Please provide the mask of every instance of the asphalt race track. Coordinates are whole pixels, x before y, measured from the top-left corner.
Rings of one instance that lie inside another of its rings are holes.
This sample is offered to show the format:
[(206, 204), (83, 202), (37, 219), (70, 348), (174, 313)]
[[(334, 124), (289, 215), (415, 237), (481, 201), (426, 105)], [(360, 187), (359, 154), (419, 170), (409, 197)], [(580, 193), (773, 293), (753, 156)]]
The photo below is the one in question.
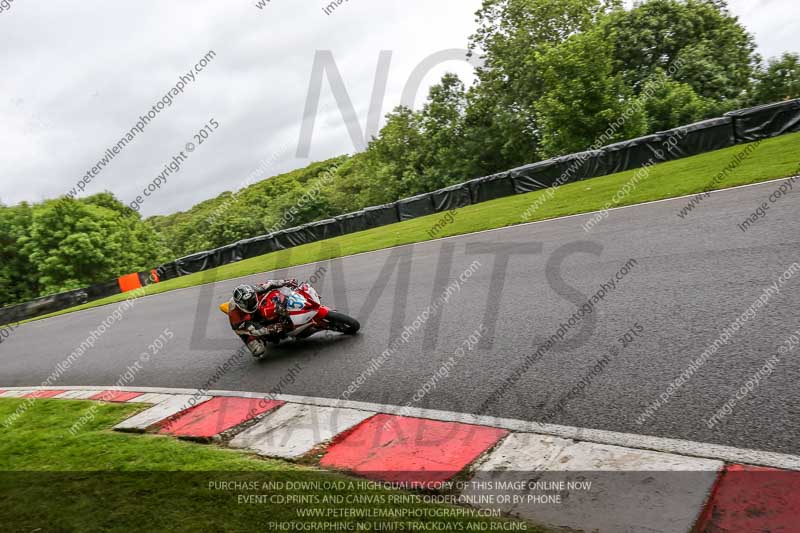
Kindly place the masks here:
[[(781, 358), (775, 368), (716, 428), (709, 429), (706, 422), (800, 327), (800, 271), (703, 366), (650, 418), (641, 425), (635, 420), (712, 342), (800, 257), (800, 195), (795, 190), (771, 205), (766, 216), (745, 233), (736, 227), (779, 186), (776, 182), (714, 193), (683, 220), (676, 215), (689, 199), (679, 199), (616, 210), (589, 233), (582, 228), (589, 214), (392, 249), (256, 276), (249, 281), (288, 276), (307, 278), (324, 266), (324, 280), (317, 284), (325, 302), (361, 319), (364, 328), (358, 337), (324, 336), (274, 347), (269, 361), (247, 358), (226, 373), (210, 388), (269, 392), (292, 367), (301, 368), (294, 382), (280, 391), (287, 394), (338, 398), (440, 294), (477, 260), (473, 274), (444, 307), (413, 334), (352, 392), (349, 399), (404, 406), (437, 371), (442, 376), (414, 406), (682, 439), (800, 455), (800, 348)], [(231, 280), (141, 299), (60, 377), (56, 385), (113, 385), (167, 327), (176, 336), (138, 372), (130, 386), (201, 388), (241, 346), (216, 308), (242, 280)], [(113, 305), (26, 324), (0, 345), (0, 386), (38, 385), (115, 309)], [(536, 360), (497, 400), (480, 407), (573, 313), (632, 259), (637, 261), (589, 315), (578, 321), (562, 342)], [(482, 323), (485, 333), (481, 342), (443, 373), (440, 368)], [(545, 414), (588, 375), (582, 394), (568, 397), (563, 412)], [(618, 338), (633, 327), (641, 334), (623, 350)], [(592, 377), (591, 370), (604, 355), (610, 360)]]

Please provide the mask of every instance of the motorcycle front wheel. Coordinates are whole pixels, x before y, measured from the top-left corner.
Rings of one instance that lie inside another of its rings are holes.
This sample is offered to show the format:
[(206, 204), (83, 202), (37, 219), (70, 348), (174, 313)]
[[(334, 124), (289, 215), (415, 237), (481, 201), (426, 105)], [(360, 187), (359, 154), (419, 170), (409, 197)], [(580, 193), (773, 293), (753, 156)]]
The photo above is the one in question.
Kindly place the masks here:
[(338, 332), (349, 335), (355, 335), (360, 329), (360, 325), (359, 321), (345, 314), (333, 311), (330, 311), (324, 319), (328, 330)]

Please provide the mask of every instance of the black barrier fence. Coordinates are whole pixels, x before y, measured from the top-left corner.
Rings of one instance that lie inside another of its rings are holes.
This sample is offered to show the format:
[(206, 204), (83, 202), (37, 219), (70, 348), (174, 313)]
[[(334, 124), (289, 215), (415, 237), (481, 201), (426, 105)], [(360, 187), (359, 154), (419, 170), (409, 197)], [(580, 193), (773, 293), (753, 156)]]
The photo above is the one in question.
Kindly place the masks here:
[(401, 221), (420, 217), (436, 213), (432, 193), (425, 193), (409, 198), (397, 201), (398, 216)]
[(733, 118), (734, 123), (734, 133), (738, 142), (746, 142), (778, 136), (787, 133), (800, 131), (800, 99), (770, 104), (747, 109), (730, 112), (724, 116)]
[[(0, 325), (9, 324), (52, 313), (98, 300), (122, 293), (119, 280), (114, 280), (107, 282), (43, 297), (16, 305), (0, 308)], [(159, 280), (170, 279), (178, 276), (174, 262), (154, 269)], [(151, 271), (137, 273), (141, 285), (145, 286), (154, 282)]]
[(434, 210), (437, 212), (450, 211), (448, 210), (469, 206), (472, 202), (469, 183), (461, 183), (430, 193), (434, 204)]
[[(598, 149), (538, 162), (384, 205), (368, 207), (363, 210), (245, 240), (213, 250), (197, 253), (158, 267), (157, 272), (161, 281), (195, 273), (273, 252), (432, 214), (517, 194), (521, 194), (591, 178), (639, 168), (654, 163), (665, 162), (724, 148), (738, 144), (800, 131), (800, 99), (729, 112), (724, 116), (617, 143)], [(26, 303), (0, 309), (0, 325), (50, 313), (118, 293), (117, 281), (45, 297)]]
[(31, 301), (0, 309), (0, 324), (8, 324), (44, 315), (77, 306), (109, 296), (120, 293), (118, 282), (114, 281), (38, 298)]

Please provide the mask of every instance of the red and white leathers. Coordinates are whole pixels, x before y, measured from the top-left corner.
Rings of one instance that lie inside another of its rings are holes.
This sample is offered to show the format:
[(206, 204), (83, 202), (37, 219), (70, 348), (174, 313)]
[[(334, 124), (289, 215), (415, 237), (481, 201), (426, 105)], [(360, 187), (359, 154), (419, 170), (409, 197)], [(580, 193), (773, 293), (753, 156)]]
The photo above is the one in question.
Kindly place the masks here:
[(270, 292), (283, 287), (297, 288), (299, 284), (295, 278), (285, 280), (271, 280), (255, 286), (258, 302), (257, 310), (253, 313), (247, 313), (241, 309), (231, 300), (228, 314), (231, 327), (240, 337), (254, 356), (259, 357), (266, 353), (266, 345), (264, 341), (277, 342), (288, 332), (292, 330), (293, 325), (288, 316), (284, 301), (266, 301)]

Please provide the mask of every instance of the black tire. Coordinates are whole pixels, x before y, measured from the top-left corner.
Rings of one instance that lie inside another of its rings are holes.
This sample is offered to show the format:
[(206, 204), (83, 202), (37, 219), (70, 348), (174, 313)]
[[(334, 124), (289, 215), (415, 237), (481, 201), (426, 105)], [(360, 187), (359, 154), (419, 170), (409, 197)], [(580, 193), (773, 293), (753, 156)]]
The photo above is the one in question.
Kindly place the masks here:
[(348, 335), (355, 335), (360, 329), (360, 325), (359, 321), (345, 314), (333, 311), (330, 311), (325, 318), (325, 321), (329, 330), (342, 333)]

